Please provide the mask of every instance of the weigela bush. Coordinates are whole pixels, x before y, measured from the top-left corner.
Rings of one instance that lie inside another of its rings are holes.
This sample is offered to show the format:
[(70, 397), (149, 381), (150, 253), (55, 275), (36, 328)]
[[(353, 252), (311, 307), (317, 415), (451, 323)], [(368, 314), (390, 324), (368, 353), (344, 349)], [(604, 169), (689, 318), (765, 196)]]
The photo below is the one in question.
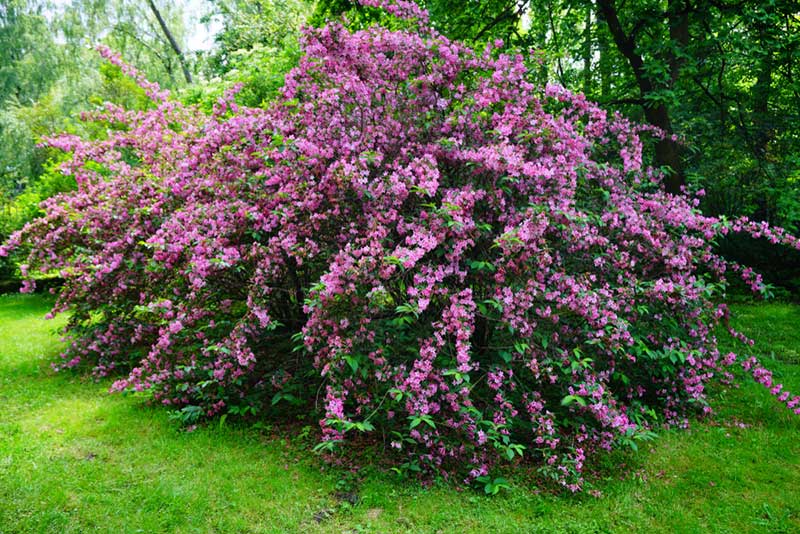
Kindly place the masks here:
[(413, 2), (367, 2), (387, 7), (405, 29), (370, 28), (351, 32), (339, 23), (305, 30), (301, 63), (287, 76), (281, 98), (267, 109), (238, 108), (231, 91), (209, 116), (177, 103), (105, 49), (102, 53), (140, 82), (154, 101), (152, 110), (131, 112), (110, 105), (86, 118), (107, 123), (108, 138), (89, 142), (65, 135), (48, 141), (73, 154), (62, 170), (76, 177), (79, 189), (45, 202), (46, 214), (12, 237), (3, 250), (29, 249), (26, 271), (59, 272), (66, 281), (53, 312), (70, 312), (71, 343), (64, 356), (66, 367), (89, 361), (99, 373), (125, 372), (113, 389), (143, 391), (192, 420), (221, 413), (245, 414), (285, 404), (319, 405), (324, 442), (330, 447), (358, 433), (384, 437), (402, 469), (480, 479), (497, 463), (531, 458), (560, 483), (578, 491), (587, 454), (635, 444), (661, 425), (685, 425), (689, 414), (707, 410), (707, 385), (737, 361), (798, 414), (800, 398), (789, 395), (757, 361), (719, 352), (714, 330), (728, 315), (720, 301), (728, 272), (735, 271), (760, 290), (760, 278), (713, 253), (715, 238), (741, 231), (798, 248), (797, 238), (746, 219), (730, 221), (700, 215), (696, 197), (665, 194), (658, 173), (642, 164), (643, 138), (657, 135), (556, 86), (533, 87), (521, 56), (501, 55), (494, 46), (477, 52), (437, 34)]

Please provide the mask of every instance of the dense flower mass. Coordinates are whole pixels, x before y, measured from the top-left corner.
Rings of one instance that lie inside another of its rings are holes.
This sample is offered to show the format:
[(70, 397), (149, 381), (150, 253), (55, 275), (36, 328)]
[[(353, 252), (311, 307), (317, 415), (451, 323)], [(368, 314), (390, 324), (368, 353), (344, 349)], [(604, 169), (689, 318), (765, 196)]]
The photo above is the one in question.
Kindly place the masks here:
[[(569, 489), (578, 490), (586, 455), (646, 438), (656, 425), (685, 425), (689, 413), (706, 410), (706, 385), (738, 361), (790, 408), (800, 413), (800, 399), (784, 391), (756, 361), (719, 352), (713, 330), (728, 318), (726, 307), (716, 303), (732, 270), (760, 289), (759, 276), (714, 254), (713, 241), (730, 232), (744, 232), (800, 249), (799, 241), (781, 230), (745, 220), (727, 221), (700, 215), (695, 197), (664, 194), (658, 173), (642, 164), (643, 137), (657, 135), (556, 86), (533, 87), (521, 57), (501, 54), (493, 47), (477, 52), (437, 34), (414, 2), (368, 2), (415, 22), (402, 32), (375, 27), (353, 32), (336, 23), (305, 31), (301, 64), (288, 75), (281, 99), (266, 109), (237, 108), (234, 88), (209, 117), (179, 103), (129, 69), (155, 102), (152, 110), (132, 112), (110, 106), (86, 118), (108, 123), (108, 138), (92, 142), (65, 135), (48, 142), (74, 154), (62, 170), (77, 177), (79, 190), (46, 201), (46, 215), (12, 237), (2, 251), (29, 249), (26, 271), (59, 272), (66, 281), (53, 312), (71, 311), (66, 367), (89, 361), (99, 373), (124, 372), (114, 389), (142, 391), (194, 418), (261, 410), (282, 402), (311, 405), (318, 394), (324, 440), (333, 445), (358, 432), (386, 436), (405, 469), (478, 478), (499, 462), (531, 458)], [(109, 50), (101, 51), (112, 62), (122, 64)]]

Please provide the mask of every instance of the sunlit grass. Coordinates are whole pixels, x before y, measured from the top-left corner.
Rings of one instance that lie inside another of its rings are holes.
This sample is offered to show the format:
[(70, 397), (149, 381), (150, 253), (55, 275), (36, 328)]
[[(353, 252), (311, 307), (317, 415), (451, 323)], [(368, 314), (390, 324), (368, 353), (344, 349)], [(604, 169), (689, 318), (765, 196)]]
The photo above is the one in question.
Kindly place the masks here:
[[(372, 466), (355, 477), (342, 470), (321, 465), (312, 454), (310, 439), (283, 437), (262, 428), (210, 425), (191, 432), (180, 431), (163, 409), (145, 406), (140, 399), (107, 394), (109, 382), (98, 382), (74, 373), (54, 373), (50, 367), (60, 346), (56, 329), (64, 320), (43, 321), (49, 301), (39, 296), (0, 296), (0, 533), (167, 532), (425, 532), (515, 532), (538, 533), (675, 532), (800, 533), (800, 419), (781, 407), (765, 390), (753, 384), (714, 393), (720, 417), (695, 425), (687, 432), (669, 431), (639, 453), (618, 454), (604, 459), (600, 477), (593, 483), (599, 497), (554, 495), (527, 487), (523, 477), (511, 477), (513, 489), (494, 498), (444, 485), (427, 488), (401, 480)], [(754, 350), (790, 390), (800, 391), (800, 307), (780, 304), (738, 305), (735, 325), (758, 340)], [(341, 497), (341, 492), (359, 496), (354, 505)]]

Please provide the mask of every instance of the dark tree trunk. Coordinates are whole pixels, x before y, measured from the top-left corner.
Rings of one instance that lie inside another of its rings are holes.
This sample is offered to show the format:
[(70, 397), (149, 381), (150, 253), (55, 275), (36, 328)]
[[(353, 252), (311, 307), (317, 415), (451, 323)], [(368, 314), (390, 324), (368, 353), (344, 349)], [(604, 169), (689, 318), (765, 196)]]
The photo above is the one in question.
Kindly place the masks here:
[[(681, 145), (672, 139), (673, 131), (668, 108), (665, 104), (649, 105), (645, 101), (644, 108), (645, 117), (650, 124), (659, 128), (666, 136), (655, 144), (655, 161), (657, 166), (670, 168), (665, 179), (665, 189), (671, 194), (681, 194), (681, 188), (685, 183)], [(597, 0), (597, 5), (619, 51), (626, 59), (631, 67), (642, 98), (646, 99), (647, 95), (654, 93), (657, 89), (644, 70), (644, 58), (637, 52), (635, 36), (626, 34), (620, 21), (614, 0)], [(670, 36), (678, 38), (679, 44), (688, 40), (688, 19), (685, 13), (670, 13)], [(673, 82), (677, 76), (681, 63), (672, 52), (670, 59)], [(670, 2), (670, 9), (674, 9), (674, 2)]]
[(192, 77), (187, 65), (184, 55), (173, 35), (166, 24), (161, 14), (153, 0), (148, 0), (148, 5), (155, 16), (164, 34), (177, 57), (180, 64), (187, 83), (192, 84)]
[[(611, 68), (610, 45), (606, 32), (601, 27), (597, 34), (597, 39), (599, 54), (598, 68), (600, 79), (600, 101), (606, 101), (610, 98), (611, 90), (611, 81), (612, 77)], [(598, 26), (607, 27), (605, 22), (599, 9), (597, 9), (595, 15)]]
[(753, 123), (754, 131), (753, 148), (754, 154), (758, 160), (765, 162), (769, 144), (775, 134), (768, 114), (773, 73), (773, 56), (768, 43), (768, 28), (762, 23), (758, 23), (757, 27), (760, 43), (765, 54), (759, 66), (756, 83), (753, 88)]
[(768, 115), (769, 111), (769, 101), (772, 78), (772, 62), (770, 56), (763, 60), (753, 92), (755, 99), (753, 106), (755, 129), (754, 148), (755, 156), (761, 160), (765, 160), (769, 144), (772, 139), (774, 132), (771, 126)]
[(591, 89), (592, 81), (591, 61), (592, 57), (592, 10), (587, 8), (586, 13), (582, 52), (583, 68), (583, 94), (588, 95)]

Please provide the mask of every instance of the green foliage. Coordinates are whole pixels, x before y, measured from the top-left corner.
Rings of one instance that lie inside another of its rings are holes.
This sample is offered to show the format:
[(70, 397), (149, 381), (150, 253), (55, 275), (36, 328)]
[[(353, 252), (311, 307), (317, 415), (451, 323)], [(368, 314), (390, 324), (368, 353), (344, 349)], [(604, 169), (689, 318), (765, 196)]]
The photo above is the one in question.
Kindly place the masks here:
[[(43, 213), (39, 206), (42, 201), (59, 193), (73, 190), (76, 186), (74, 177), (65, 175), (58, 169), (58, 160), (52, 160), (43, 165), (44, 169), (43, 174), (20, 194), (12, 199), (4, 198), (0, 204), (0, 239), (4, 239), (9, 235)], [(0, 291), (8, 289), (5, 284), (18, 275), (18, 269), (13, 257), (0, 258)], [(62, 154), (59, 159), (65, 159)]]
[(484, 492), (488, 495), (497, 495), (502, 490), (511, 488), (507, 480), (501, 477), (493, 478), (487, 475), (476, 478), (476, 482), (483, 485)]
[[(355, 0), (317, 0), (312, 14), (309, 19), (309, 23), (313, 26), (320, 27), (329, 21), (345, 20), (347, 25), (352, 29), (363, 29), (372, 25), (377, 24), (389, 29), (396, 30), (409, 27), (409, 22), (389, 14), (383, 9), (362, 5)], [(418, 0), (418, 4), (428, 7), (425, 2)], [(433, 23), (439, 24), (438, 20)], [(463, 5), (459, 5), (460, 10)]]
[(42, 136), (61, 131), (68, 131), (74, 128), (66, 110), (70, 106), (65, 100), (65, 95), (56, 87), (31, 105), (24, 105), (15, 99), (8, 100), (4, 108), (0, 108), (0, 192), (10, 199), (23, 192), (25, 188), (33, 184), (46, 170), (48, 160), (58, 155), (58, 151), (37, 146)]
[(44, 6), (39, 2), (23, 0), (11, 0), (0, 5), (0, 205), (3, 197), (10, 197), (22, 191), (32, 178), (41, 172), (41, 168), (47, 157), (35, 147), (37, 136), (47, 132), (49, 128), (64, 126), (64, 92), (52, 86), (63, 67), (63, 52), (56, 44), (54, 35), (44, 14)]
[(311, 12), (311, 2), (307, 0), (263, 0), (249, 1), (237, 0), (232, 2), (212, 0), (213, 14), (203, 18), (207, 22), (214, 14), (222, 20), (223, 28), (215, 37), (215, 47), (203, 60), (203, 70), (208, 81), (188, 88), (183, 97), (184, 102), (197, 104), (205, 111), (210, 112), (214, 104), (226, 90), (237, 84), (243, 86), (236, 98), (240, 104), (253, 107), (262, 107), (274, 98), (283, 84), (285, 74), (296, 65), (300, 56), (299, 42), (300, 28)]
[(28, 105), (50, 89), (54, 72), (58, 72), (62, 58), (60, 51), (55, 45), (55, 36), (51, 31), (45, 15), (45, 4), (34, 0), (5, 0), (0, 7), (0, 105), (10, 98), (16, 99), (23, 105)]
[(300, 54), (296, 35), (290, 34), (283, 43), (275, 47), (256, 42), (250, 47), (231, 51), (227, 54), (225, 70), (211, 71), (215, 76), (205, 83), (192, 86), (186, 89), (182, 96), (184, 103), (197, 104), (206, 112), (210, 112), (213, 106), (226, 90), (239, 83), (243, 86), (237, 97), (237, 102), (250, 107), (263, 107), (277, 95), (284, 82), (284, 75), (297, 64)]
[[(99, 63), (91, 48), (101, 43), (118, 52), (130, 63), (146, 74), (149, 79), (157, 82), (163, 87), (173, 89), (183, 87), (186, 83), (183, 76), (179, 59), (157, 21), (147, 2), (138, 0), (73, 0), (57, 11), (51, 23), (63, 37), (65, 49), (73, 55), (69, 66), (81, 68), (84, 73)], [(167, 27), (181, 49), (185, 51), (189, 30), (185, 25), (187, 5), (186, 1), (172, 2), (155, 0), (154, 4), (164, 19)], [(190, 72), (197, 72), (197, 61), (193, 54), (186, 53)]]
[[(88, 132), (74, 117), (79, 113), (107, 101), (122, 105), (128, 109), (141, 109), (147, 105), (142, 91), (115, 67), (99, 63), (99, 57), (89, 46), (97, 44), (102, 39), (137, 63), (154, 79), (162, 81), (167, 87), (175, 85), (170, 59), (147, 39), (164, 39), (158, 34), (149, 35), (141, 29), (149, 23), (148, 14), (127, 0), (78, 1), (56, 7), (43, 0), (12, 0), (0, 6), (0, 207), (5, 215), (0, 233), (26, 219), (29, 209), (20, 210), (14, 198), (36, 184), (40, 176), (47, 171), (47, 163), (54, 155), (54, 150), (39, 147), (42, 137), (60, 132), (77, 133), (96, 137), (106, 135), (101, 128)], [(46, 188), (27, 192), (27, 198), (20, 200), (23, 205), (32, 205), (45, 198)], [(172, 26), (180, 30), (182, 14), (178, 6), (164, 11)]]
[(152, 106), (152, 102), (147, 96), (142, 88), (138, 86), (134, 80), (124, 74), (118, 66), (103, 62), (98, 67), (101, 81), (89, 98), (90, 103), (96, 106), (102, 105), (106, 102), (110, 102), (131, 110), (143, 110)]
[(266, 49), (278, 52), (292, 42), (297, 40), (299, 29), (310, 13), (312, 2), (308, 0), (236, 0), (232, 1), (212, 0), (215, 12), (223, 20), (223, 28), (216, 36), (216, 47), (208, 58), (208, 67), (215, 75), (238, 68), (243, 59), (234, 57), (255, 48)]

